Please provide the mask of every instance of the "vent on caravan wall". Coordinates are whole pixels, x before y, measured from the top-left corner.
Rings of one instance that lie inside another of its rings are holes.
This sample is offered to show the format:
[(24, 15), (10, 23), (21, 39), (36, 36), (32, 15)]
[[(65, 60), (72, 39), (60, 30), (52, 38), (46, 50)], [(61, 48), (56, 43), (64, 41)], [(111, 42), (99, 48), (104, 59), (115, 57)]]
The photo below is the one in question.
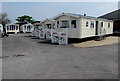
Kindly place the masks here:
[(83, 15), (86, 16), (86, 14)]

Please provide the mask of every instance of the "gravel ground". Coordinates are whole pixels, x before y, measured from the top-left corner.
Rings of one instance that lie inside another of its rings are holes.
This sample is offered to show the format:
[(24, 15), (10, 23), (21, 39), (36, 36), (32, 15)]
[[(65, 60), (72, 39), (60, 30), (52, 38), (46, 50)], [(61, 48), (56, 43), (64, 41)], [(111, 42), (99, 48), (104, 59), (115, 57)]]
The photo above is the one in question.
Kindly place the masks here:
[(106, 40), (97, 41), (93, 40), (83, 42), (75, 44), (72, 45), (78, 47), (83, 48), (90, 47), (101, 46), (106, 45), (119, 44), (120, 42), (119, 40), (118, 42), (118, 38), (120, 37), (114, 36), (110, 36), (106, 38)]
[[(58, 45), (50, 44), (50, 41), (37, 39), (33, 37), (26, 36), (22, 34), (17, 34), (19, 35), (12, 35), (7, 38), (3, 38), (3, 56), (10, 56), (2, 59), (2, 65), (3, 79), (117, 79), (118, 77), (118, 46), (117, 44), (113, 45), (97, 47), (89, 48), (78, 48), (71, 45)], [(14, 56), (16, 55), (25, 55), (23, 56)]]

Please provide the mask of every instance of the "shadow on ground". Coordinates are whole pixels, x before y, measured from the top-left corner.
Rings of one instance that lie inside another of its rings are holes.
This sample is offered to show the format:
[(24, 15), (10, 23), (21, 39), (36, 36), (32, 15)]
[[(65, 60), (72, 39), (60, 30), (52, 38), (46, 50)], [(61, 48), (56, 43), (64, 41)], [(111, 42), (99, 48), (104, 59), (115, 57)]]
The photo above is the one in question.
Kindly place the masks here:
[(32, 39), (38, 39), (40, 38), (29, 35), (24, 36), (22, 37), (28, 37)]
[(115, 33), (110, 36), (113, 36), (120, 37), (120, 33)]
[(37, 42), (41, 44), (45, 44), (56, 45), (60, 45), (56, 43), (52, 44), (54, 43), (51, 43), (51, 40), (47, 40), (46, 38), (46, 40), (42, 39), (44, 41)]
[[(68, 40), (68, 44), (76, 43), (80, 43), (88, 41), (95, 40), (95, 37), (89, 37), (87, 38), (80, 39), (78, 38), (69, 38)], [(34, 36), (29, 35), (27, 36), (23, 36), (26, 37), (30, 37), (32, 39), (36, 39), (41, 40), (37, 43), (45, 44), (59, 45), (57, 44), (52, 44), (51, 41), (52, 40), (47, 39), (49, 40), (45, 39), (39, 39), (38, 37), (34, 37)], [(120, 34), (111, 34), (113, 35), (108, 35), (105, 37), (112, 36), (120, 37)]]
[(35, 36), (27, 35), (25, 36), (22, 37), (33, 37)]
[(30, 39), (40, 39), (37, 37), (33, 37)]
[(90, 38), (78, 39), (79, 38), (68, 39), (68, 44), (77, 43), (81, 43), (87, 41), (94, 40), (96, 38), (94, 37), (88, 37)]

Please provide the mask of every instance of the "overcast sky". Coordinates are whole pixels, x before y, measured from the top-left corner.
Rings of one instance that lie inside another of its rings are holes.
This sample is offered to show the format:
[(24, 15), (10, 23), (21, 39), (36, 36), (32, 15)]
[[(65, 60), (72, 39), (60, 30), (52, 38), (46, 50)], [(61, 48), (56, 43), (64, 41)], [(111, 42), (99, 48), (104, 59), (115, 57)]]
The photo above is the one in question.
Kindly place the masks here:
[(33, 18), (33, 19), (41, 21), (47, 18), (50, 18), (55, 16), (59, 14), (64, 12), (67, 13), (72, 13), (83, 14), (87, 14), (89, 16), (97, 17), (110, 12), (115, 10), (118, 9), (118, 3), (116, 2), (2, 2), (2, 11), (3, 13), (7, 13), (9, 18), (11, 19), (13, 23), (17, 22), (15, 20), (18, 16), (27, 15), (32, 16)]

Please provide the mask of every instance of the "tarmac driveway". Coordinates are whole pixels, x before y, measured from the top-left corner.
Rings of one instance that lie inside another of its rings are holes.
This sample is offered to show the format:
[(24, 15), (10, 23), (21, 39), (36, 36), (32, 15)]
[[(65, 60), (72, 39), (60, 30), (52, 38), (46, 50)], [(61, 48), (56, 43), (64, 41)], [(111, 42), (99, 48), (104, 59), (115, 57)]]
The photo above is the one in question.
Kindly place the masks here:
[[(20, 34), (16, 35), (12, 35), (7, 38), (3, 38), (3, 56), (10, 56), (6, 58), (3, 58), (2, 71), (3, 69), (3, 79), (117, 79), (118, 77), (118, 45), (103, 46), (99, 47), (87, 48), (78, 48), (71, 45), (56, 45), (50, 44), (50, 41), (48, 41), (32, 38), (34, 37), (27, 37), (27, 34), (25, 37), (23, 34)], [(13, 56), (19, 54), (17, 55), (21, 54), (25, 56), (19, 56), (17, 57)]]

